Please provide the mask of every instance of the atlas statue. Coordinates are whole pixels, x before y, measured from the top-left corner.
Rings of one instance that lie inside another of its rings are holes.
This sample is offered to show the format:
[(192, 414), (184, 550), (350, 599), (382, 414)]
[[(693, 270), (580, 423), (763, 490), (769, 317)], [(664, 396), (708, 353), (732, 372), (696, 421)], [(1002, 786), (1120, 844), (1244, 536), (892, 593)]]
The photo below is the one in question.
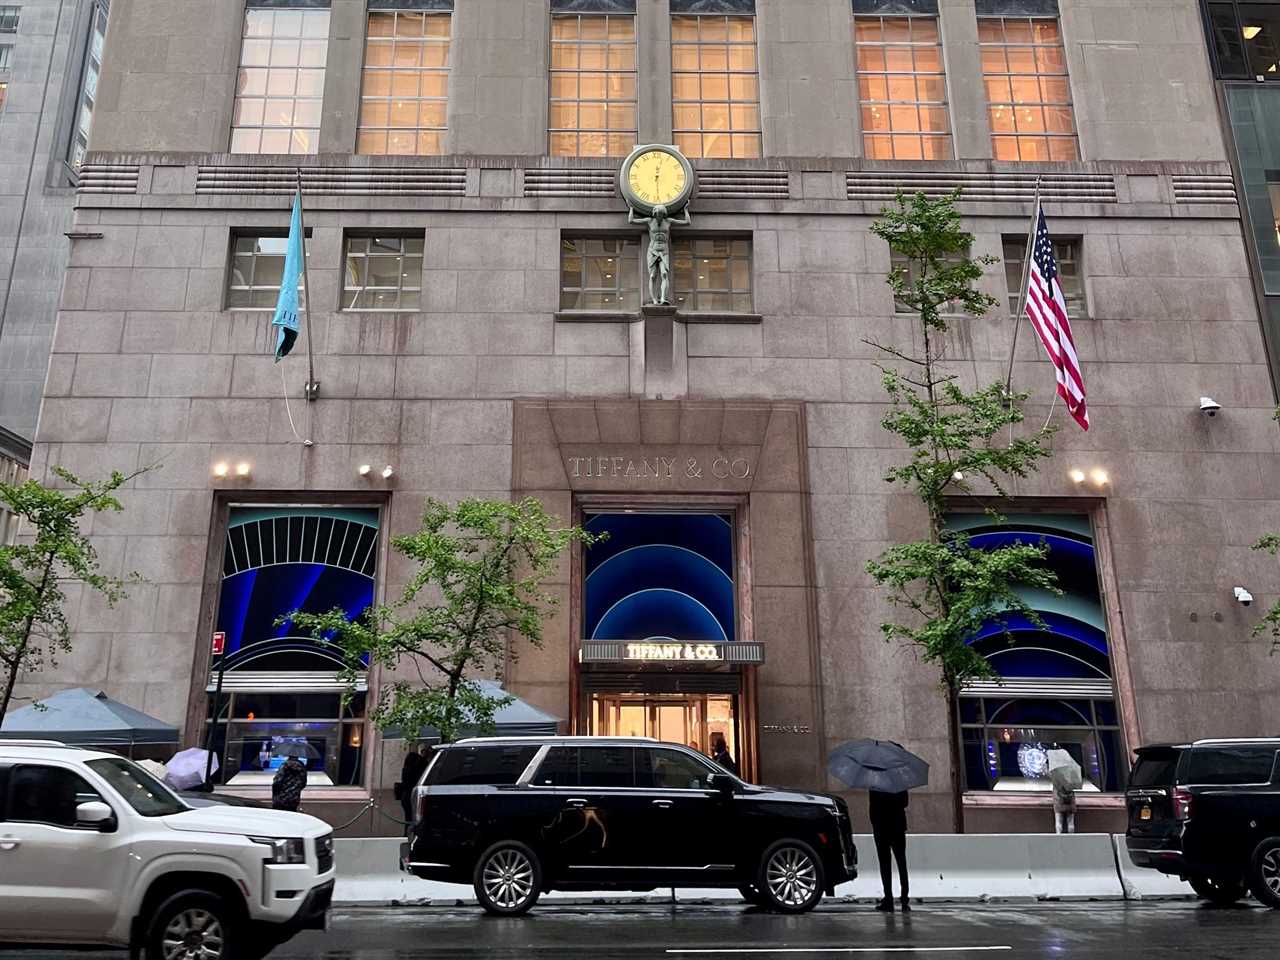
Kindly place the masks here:
[(683, 218), (672, 218), (664, 204), (657, 204), (652, 209), (652, 215), (645, 217), (637, 216), (635, 209), (629, 206), (628, 223), (647, 224), (649, 237), (647, 252), (647, 265), (651, 303), (657, 305), (670, 305), (671, 247), (671, 225), (687, 226), (692, 222), (687, 207), (683, 212)]

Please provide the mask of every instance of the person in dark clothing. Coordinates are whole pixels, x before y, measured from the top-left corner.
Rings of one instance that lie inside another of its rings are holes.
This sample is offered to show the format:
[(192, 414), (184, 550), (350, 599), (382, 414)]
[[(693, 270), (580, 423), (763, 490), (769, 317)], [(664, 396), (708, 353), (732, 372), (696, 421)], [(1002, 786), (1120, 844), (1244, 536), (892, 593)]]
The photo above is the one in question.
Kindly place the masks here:
[(901, 907), (903, 911), (910, 911), (908, 871), (905, 856), (907, 824), (905, 815), (909, 800), (907, 792), (889, 793), (872, 790), (870, 794), (870, 820), (880, 868), (884, 897), (876, 906), (877, 911), (891, 912), (895, 909), (892, 891), (892, 858), (897, 860), (901, 890)]
[(301, 794), (307, 783), (307, 773), (305, 765), (295, 756), (290, 756), (277, 772), (272, 783), (272, 808), (297, 812), (300, 806)]
[(408, 753), (404, 761), (400, 782), (396, 785), (406, 822), (412, 823), (413, 818), (413, 791), (427, 764), (427, 745), (422, 745)]
[(712, 739), (712, 759), (717, 763), (736, 776), (740, 774), (738, 766), (728, 751), (726, 739), (722, 734), (715, 734)]

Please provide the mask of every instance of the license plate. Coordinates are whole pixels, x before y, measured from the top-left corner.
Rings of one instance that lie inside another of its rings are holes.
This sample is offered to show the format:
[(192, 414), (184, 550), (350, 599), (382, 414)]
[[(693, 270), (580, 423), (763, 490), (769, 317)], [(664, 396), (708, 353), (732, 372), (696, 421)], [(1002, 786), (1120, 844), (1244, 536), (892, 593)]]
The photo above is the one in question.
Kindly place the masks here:
[(1152, 819), (1152, 808), (1149, 806), (1143, 806), (1139, 815), (1139, 819), (1143, 821), (1148, 821)]

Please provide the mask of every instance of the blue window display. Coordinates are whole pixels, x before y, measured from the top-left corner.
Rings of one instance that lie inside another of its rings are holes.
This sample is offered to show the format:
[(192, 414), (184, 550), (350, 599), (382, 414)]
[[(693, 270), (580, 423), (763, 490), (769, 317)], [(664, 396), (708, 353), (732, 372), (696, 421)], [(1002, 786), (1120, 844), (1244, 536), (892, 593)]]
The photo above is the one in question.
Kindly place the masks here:
[(584, 551), (584, 636), (589, 639), (630, 640), (730, 641), (736, 639), (736, 616), (732, 518), (715, 514), (602, 513), (586, 517), (585, 528), (593, 533), (608, 533), (608, 538)]
[[(377, 509), (316, 507), (232, 507), (229, 516), (215, 629), (225, 634), (223, 689), (214, 741), (223, 759), (222, 780), (233, 785), (265, 785), (291, 752), (306, 763), (313, 784), (356, 785), (361, 781), (365, 697), (361, 663), (354, 663), (359, 677), (356, 695), (344, 705), (338, 672), (347, 665), (338, 646), (294, 631), (292, 621), (276, 621), (294, 610), (320, 613), (339, 606), (353, 620), (373, 603), (379, 538)], [(216, 671), (210, 671), (209, 690), (216, 688)]]
[(1021, 595), (1043, 620), (1044, 630), (1022, 617), (1008, 618), (1009, 637), (1000, 624), (990, 623), (969, 641), (987, 660), (1003, 682), (972, 684), (962, 692), (960, 712), (967, 789), (978, 791), (1050, 791), (1045, 753), (1055, 745), (1069, 752), (1082, 768), (1086, 791), (1114, 792), (1123, 789), (1127, 770), (1118, 720), (1108, 632), (1100, 588), (1092, 528), (1087, 515), (1014, 515), (998, 526), (981, 514), (958, 514), (951, 517), (951, 527), (968, 532), (973, 546), (993, 548), (1013, 543), (1044, 543), (1049, 549), (1046, 564), (1056, 572), (1062, 596), (1027, 588)]

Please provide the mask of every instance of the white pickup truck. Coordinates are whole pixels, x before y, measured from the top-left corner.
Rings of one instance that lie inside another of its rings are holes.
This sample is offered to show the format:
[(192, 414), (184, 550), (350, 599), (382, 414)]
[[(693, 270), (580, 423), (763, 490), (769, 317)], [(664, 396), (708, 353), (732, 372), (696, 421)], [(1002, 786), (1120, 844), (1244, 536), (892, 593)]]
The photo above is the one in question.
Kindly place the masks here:
[(230, 806), (190, 807), (142, 768), (116, 755), (44, 741), (0, 740), (0, 944), (106, 945), (130, 948), (131, 956), (157, 960), (255, 960), (303, 929), (323, 929), (335, 883), (331, 826), (304, 814)]

